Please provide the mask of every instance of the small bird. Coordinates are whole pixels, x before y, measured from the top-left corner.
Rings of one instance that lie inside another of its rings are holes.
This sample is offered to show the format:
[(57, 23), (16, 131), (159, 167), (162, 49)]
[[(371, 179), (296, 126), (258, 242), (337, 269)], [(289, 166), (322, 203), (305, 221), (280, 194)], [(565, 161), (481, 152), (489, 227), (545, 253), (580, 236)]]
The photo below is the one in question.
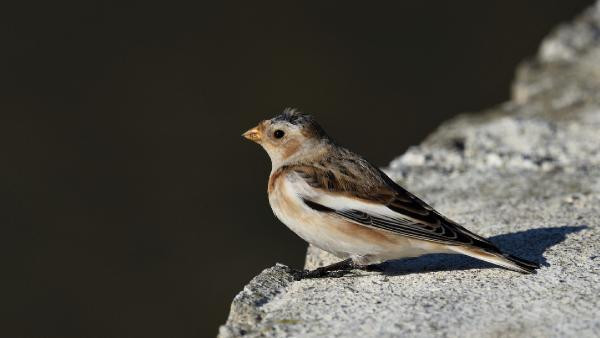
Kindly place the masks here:
[(268, 154), (273, 164), (268, 183), (268, 196), (270, 205), (276, 217), (305, 241), (340, 258), (340, 262), (310, 271), (303, 271), (301, 278), (311, 278), (324, 276), (333, 271), (345, 271), (353, 269), (370, 269), (385, 261), (434, 253), (448, 253), (463, 254), (522, 273), (533, 273), (539, 265), (502, 252), (495, 245), (442, 215), (426, 203), (396, 183), (380, 170), (362, 157), (334, 142), (311, 116), (287, 107), (283, 113), (269, 120), (265, 120), (246, 132), (242, 136), (261, 145)]

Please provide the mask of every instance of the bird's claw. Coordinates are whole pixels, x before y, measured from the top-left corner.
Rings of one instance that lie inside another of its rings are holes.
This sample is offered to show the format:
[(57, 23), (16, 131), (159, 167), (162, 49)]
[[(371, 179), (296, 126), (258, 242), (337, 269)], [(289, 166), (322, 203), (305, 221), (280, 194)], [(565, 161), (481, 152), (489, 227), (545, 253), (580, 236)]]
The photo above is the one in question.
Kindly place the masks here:
[(326, 277), (339, 278), (351, 273), (351, 270), (342, 270), (328, 271), (321, 268), (317, 268), (313, 270), (296, 270), (292, 272), (293, 279), (297, 281), (304, 279), (310, 279)]

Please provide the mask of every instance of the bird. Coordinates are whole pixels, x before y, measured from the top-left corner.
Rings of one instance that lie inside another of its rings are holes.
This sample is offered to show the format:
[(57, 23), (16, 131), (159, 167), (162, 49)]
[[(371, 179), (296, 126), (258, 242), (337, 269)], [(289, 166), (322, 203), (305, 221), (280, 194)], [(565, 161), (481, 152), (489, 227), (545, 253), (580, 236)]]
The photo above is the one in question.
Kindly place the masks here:
[(288, 108), (273, 118), (261, 121), (258, 125), (241, 135), (263, 147), (272, 163), (267, 189), (269, 203), (275, 216), (290, 229), (305, 241), (339, 258), (340, 262), (310, 270), (302, 270), (299, 279), (324, 277), (336, 271), (348, 271), (356, 269), (369, 270), (375, 268), (388, 261), (435, 253), (462, 254), (525, 274), (534, 273), (538, 264), (503, 252), (491, 242), (444, 216), (421, 199), (401, 186), (364, 158), (336, 143), (324, 130), (311, 115), (303, 113), (296, 109)]

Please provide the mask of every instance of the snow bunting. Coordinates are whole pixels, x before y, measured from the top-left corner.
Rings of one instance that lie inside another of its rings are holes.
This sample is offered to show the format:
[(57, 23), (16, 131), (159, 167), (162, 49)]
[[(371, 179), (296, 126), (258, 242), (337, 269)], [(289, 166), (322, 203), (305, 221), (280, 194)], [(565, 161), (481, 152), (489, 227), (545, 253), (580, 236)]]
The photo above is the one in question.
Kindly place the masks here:
[(442, 215), (426, 203), (397, 184), (384, 173), (360, 156), (335, 143), (312, 117), (288, 108), (281, 115), (261, 122), (255, 127), (244, 133), (244, 137), (261, 145), (270, 156), (272, 167), (268, 183), (268, 196), (271, 207), (277, 218), (307, 242), (340, 258), (340, 262), (303, 273), (303, 277), (320, 277), (331, 271), (365, 268), (388, 260), (412, 257), (433, 253), (456, 253), (466, 255), (523, 273), (532, 273), (539, 265), (502, 252), (488, 240), (477, 235)]

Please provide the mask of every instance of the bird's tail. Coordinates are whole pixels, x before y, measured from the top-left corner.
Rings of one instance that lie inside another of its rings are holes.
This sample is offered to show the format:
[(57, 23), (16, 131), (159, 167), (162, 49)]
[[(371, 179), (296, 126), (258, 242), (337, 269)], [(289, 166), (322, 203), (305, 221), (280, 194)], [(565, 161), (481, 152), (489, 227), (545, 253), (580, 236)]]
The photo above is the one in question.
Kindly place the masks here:
[(470, 256), (490, 263), (498, 265), (511, 270), (527, 274), (536, 272), (534, 271), (539, 268), (539, 264), (519, 258), (509, 254), (499, 252), (490, 252), (480, 248), (472, 247), (462, 247), (456, 246), (451, 248), (455, 252)]

